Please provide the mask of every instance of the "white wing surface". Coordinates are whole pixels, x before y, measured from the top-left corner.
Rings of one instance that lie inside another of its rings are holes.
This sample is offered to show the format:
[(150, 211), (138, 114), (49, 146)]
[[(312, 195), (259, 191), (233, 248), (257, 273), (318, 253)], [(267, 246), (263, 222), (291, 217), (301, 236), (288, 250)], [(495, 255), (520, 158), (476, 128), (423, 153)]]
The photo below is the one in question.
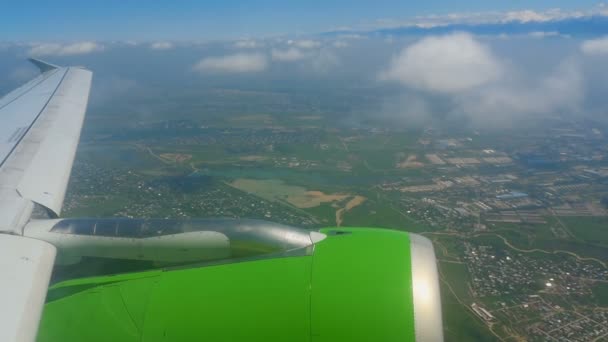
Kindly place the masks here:
[(35, 340), (53, 266), (56, 252), (55, 247), (48, 243), (42, 241), (24, 237), (4, 234), (0, 234), (0, 303), (0, 341), (31, 341)]
[(87, 105), (92, 75), (90, 71), (79, 68), (61, 68), (43, 64), (47, 69), (42, 75), (9, 94), (0, 101), (0, 189), (14, 189), (21, 197), (44, 206), (58, 217), (60, 213)]
[(48, 243), (22, 236), (24, 226), (30, 218), (34, 202), (43, 206), (56, 216), (60, 214), (83, 122), (93, 73), (82, 68), (70, 67), (60, 67), (36, 60), (31, 60), (41, 71), (41, 75), (0, 99), (0, 337), (0, 341), (35, 341), (36, 335), (55, 258), (56, 248)]

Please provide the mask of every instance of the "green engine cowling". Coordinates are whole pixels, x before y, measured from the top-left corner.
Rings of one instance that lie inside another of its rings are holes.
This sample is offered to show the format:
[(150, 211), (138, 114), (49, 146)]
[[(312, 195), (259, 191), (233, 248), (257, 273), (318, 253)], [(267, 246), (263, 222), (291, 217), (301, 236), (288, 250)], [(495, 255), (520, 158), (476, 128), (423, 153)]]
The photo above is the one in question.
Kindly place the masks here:
[(38, 336), (39, 341), (316, 341), (443, 341), (440, 299), (435, 257), (430, 241), (420, 236), (397, 231), (368, 228), (326, 228), (307, 245), (283, 251), (197, 264), (191, 264), (118, 275), (82, 278), (57, 283), (50, 288)]

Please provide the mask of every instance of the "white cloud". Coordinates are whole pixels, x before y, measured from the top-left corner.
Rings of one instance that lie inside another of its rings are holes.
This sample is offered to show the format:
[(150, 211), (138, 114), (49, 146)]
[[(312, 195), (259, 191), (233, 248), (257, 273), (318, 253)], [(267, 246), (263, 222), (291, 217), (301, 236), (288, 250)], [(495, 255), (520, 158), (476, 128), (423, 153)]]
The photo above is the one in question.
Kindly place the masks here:
[(63, 56), (72, 55), (87, 54), (104, 50), (104, 46), (95, 42), (89, 41), (82, 42), (78, 42), (69, 44), (49, 43), (34, 43), (28, 53), (30, 56)]
[(521, 11), (512, 11), (505, 13), (504, 18), (501, 20), (504, 22), (509, 22), (516, 21), (524, 23), (531, 22), (542, 22), (550, 20), (555, 17), (547, 13), (538, 12), (531, 10), (523, 10)]
[(503, 72), (501, 64), (487, 47), (476, 41), (469, 33), (456, 33), (448, 35), (427, 37), (407, 47), (398, 55), (394, 57), (388, 69), (381, 73), (380, 78), (386, 80), (397, 81), (408, 86), (424, 90), (448, 93), (460, 92), (483, 85), (499, 78)]
[(271, 54), (273, 60), (285, 62), (289, 62), (301, 60), (308, 56), (300, 49), (291, 47), (287, 49), (272, 49)]
[(588, 11), (565, 11), (559, 8), (547, 9), (549, 10), (540, 11), (526, 10), (505, 12), (502, 22), (512, 22), (514, 21), (522, 23), (535, 22), (542, 22), (572, 19), (601, 14), (595, 9)]
[(342, 34), (338, 36), (338, 38), (348, 40), (356, 40), (365, 39), (365, 36), (358, 34)]
[[(283, 49), (274, 48), (271, 52), (272, 61), (285, 62), (290, 62), (305, 61), (301, 65), (313, 72), (318, 73), (326, 73), (341, 64), (341, 62), (337, 55), (329, 48), (322, 48), (318, 49), (308, 48), (299, 48), (293, 47), (296, 42), (288, 43), (290, 47)], [(311, 46), (307, 42), (304, 46)]]
[(335, 41), (332, 45), (337, 48), (344, 48), (349, 46), (349, 44), (348, 43), (344, 41), (338, 40), (339, 41)]
[(452, 13), (441, 15), (433, 15), (417, 16), (405, 19), (381, 18), (370, 24), (365, 25), (362, 29), (374, 29), (404, 27), (431, 28), (458, 24), (473, 25), (485, 24), (518, 23), (545, 22), (580, 18), (596, 16), (608, 16), (608, 11), (605, 6), (599, 6), (585, 11), (576, 10), (568, 11), (557, 8), (540, 11), (528, 10), (501, 12), (497, 11), (458, 13)]
[[(447, 116), (464, 122), (468, 121), (477, 126), (500, 128), (509, 126), (526, 119), (553, 116), (563, 113), (574, 114), (580, 112), (584, 98), (584, 79), (582, 70), (578, 62), (573, 58), (568, 58), (557, 65), (554, 70), (544, 75), (537, 73), (533, 75), (517, 68), (514, 64), (502, 61), (494, 55), (490, 48), (483, 45), (467, 34), (460, 33), (436, 37), (425, 38), (405, 48), (391, 63), (387, 70), (381, 75), (382, 79), (400, 82), (406, 86), (403, 98), (409, 102), (413, 96), (417, 98), (417, 107), (424, 115), (404, 110), (398, 112), (403, 119), (420, 121), (430, 120), (437, 115), (443, 117)], [(403, 105), (403, 101), (398, 101), (390, 107), (393, 111)]]
[(308, 49), (317, 48), (321, 46), (321, 43), (317, 41), (311, 40), (288, 40), (287, 44), (303, 49)]
[(234, 47), (236, 48), (245, 49), (251, 49), (255, 48), (260, 47), (260, 44), (254, 40), (239, 40), (234, 43)]
[(589, 55), (599, 55), (608, 54), (608, 35), (603, 37), (584, 41), (581, 45), (581, 49), (584, 54)]
[(152, 42), (154, 43), (150, 44), (150, 48), (156, 50), (166, 50), (174, 48), (174, 44), (170, 42), (164, 41), (160, 41), (158, 42)]
[(539, 39), (551, 37), (560, 37), (562, 36), (559, 32), (555, 31), (533, 31), (535, 32), (530, 32), (528, 35), (533, 38), (539, 38)]
[(201, 72), (214, 72), (237, 73), (259, 72), (265, 70), (268, 64), (266, 56), (260, 53), (253, 53), (249, 54), (245, 53), (237, 53), (239, 54), (228, 55), (217, 57), (210, 57), (202, 59), (194, 66), (194, 70)]
[(455, 98), (458, 110), (478, 124), (492, 124), (496, 126), (510, 124), (532, 116), (555, 115), (566, 111), (570, 114), (576, 113), (583, 99), (583, 77), (578, 63), (573, 60), (566, 60), (561, 63), (549, 74), (543, 77), (514, 80), (508, 80), (504, 79), (491, 85)]

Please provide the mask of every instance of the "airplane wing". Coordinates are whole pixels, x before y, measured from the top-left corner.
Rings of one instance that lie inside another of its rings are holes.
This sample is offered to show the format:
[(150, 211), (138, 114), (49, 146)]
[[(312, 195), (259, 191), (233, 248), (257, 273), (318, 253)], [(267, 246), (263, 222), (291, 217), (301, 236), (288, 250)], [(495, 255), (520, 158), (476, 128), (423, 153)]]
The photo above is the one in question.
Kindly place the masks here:
[(30, 217), (34, 203), (42, 205), (54, 216), (59, 216), (62, 206), (82, 126), (90, 89), (92, 73), (82, 68), (60, 67), (37, 60), (30, 60), (41, 70), (41, 75), (0, 99), (0, 275), (0, 341), (34, 341), (43, 306), (56, 253), (55, 247), (48, 243), (22, 236), (24, 226)]

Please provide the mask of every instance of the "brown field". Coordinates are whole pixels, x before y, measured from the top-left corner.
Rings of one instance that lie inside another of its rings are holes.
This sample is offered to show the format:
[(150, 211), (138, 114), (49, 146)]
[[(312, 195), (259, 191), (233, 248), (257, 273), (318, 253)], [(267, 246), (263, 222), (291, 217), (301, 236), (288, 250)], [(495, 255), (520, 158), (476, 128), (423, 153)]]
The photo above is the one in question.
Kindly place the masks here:
[(293, 196), (287, 200), (299, 208), (308, 208), (315, 207), (321, 204), (321, 203), (339, 201), (345, 199), (350, 195), (336, 194), (326, 194), (320, 191), (306, 191), (306, 193), (301, 196)]
[(289, 185), (280, 180), (271, 179), (267, 180), (243, 179), (236, 179), (235, 181), (226, 184), (238, 189), (258, 196), (268, 200), (286, 202), (298, 208), (312, 208), (318, 206), (322, 203), (333, 202), (343, 200), (351, 196), (350, 194), (327, 194), (320, 191), (309, 191), (304, 187)]
[(322, 118), (322, 116), (312, 115), (308, 116), (298, 116), (297, 118), (301, 120), (321, 120)]
[(396, 166), (398, 168), (417, 168), (422, 167), (425, 165), (417, 160), (417, 156), (415, 155), (409, 155), (406, 160), (401, 162), (398, 162)]
[(259, 161), (263, 161), (268, 159), (268, 157), (255, 155), (248, 155), (250, 156), (245, 156), (239, 157), (240, 160), (247, 161), (255, 161), (253, 162)]
[(340, 227), (343, 221), (343, 217), (345, 213), (356, 207), (360, 205), (366, 201), (366, 198), (362, 196), (358, 195), (355, 195), (351, 200), (347, 202), (343, 209), (342, 207), (336, 211), (336, 224), (339, 228)]

